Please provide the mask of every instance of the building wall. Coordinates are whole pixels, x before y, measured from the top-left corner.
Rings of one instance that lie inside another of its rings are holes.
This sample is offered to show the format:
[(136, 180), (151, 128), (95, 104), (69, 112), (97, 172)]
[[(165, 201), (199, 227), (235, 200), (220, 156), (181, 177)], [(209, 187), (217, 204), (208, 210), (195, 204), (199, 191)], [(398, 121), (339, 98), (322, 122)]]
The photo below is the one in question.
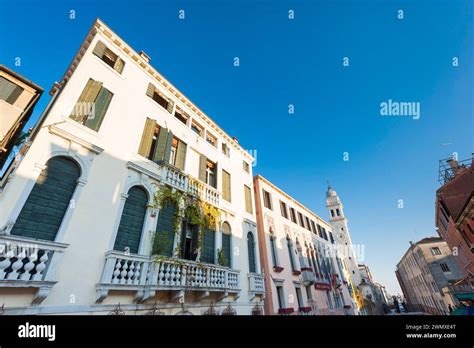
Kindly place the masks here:
[[(445, 240), (451, 251), (457, 253), (455, 260), (463, 273), (464, 277), (468, 277), (472, 274), (474, 274), (474, 254), (470, 249), (474, 250), (474, 236), (470, 232), (463, 235), (462, 231), (469, 231), (467, 224), (468, 221), (472, 221), (472, 217), (474, 213), (472, 206), (467, 205), (465, 214), (466, 215), (460, 214), (465, 217), (462, 224), (457, 224), (453, 217), (442, 205), (442, 201), (437, 195), (436, 206), (436, 224), (439, 236)], [(467, 207), (471, 207), (468, 212)]]
[[(10, 230), (46, 162), (53, 156), (68, 156), (75, 160), (81, 168), (81, 174), (71, 207), (66, 214), (55, 242), (68, 244), (56, 265), (55, 276), (57, 282), (40, 306), (60, 309), (75, 306), (93, 306), (96, 300), (96, 284), (100, 281), (104, 266), (104, 254), (113, 248), (118, 227), (128, 190), (135, 185), (143, 186), (148, 193), (150, 206), (154, 203), (152, 197), (160, 182), (158, 165), (137, 154), (147, 116), (155, 120), (161, 126), (172, 130), (173, 134), (187, 144), (187, 154), (184, 172), (198, 178), (198, 154), (203, 154), (218, 165), (217, 190), (222, 191), (222, 168), (231, 174), (231, 203), (220, 200), (219, 208), (223, 211), (222, 220), (229, 222), (232, 230), (233, 268), (239, 270), (241, 293), (235, 304), (239, 313), (249, 314), (253, 305), (249, 292), (247, 236), (248, 232), (254, 233), (258, 248), (254, 210), (252, 214), (245, 211), (244, 184), (252, 189), (252, 169), (247, 173), (243, 168), (243, 161), (252, 162), (252, 157), (211, 121), (198, 115), (196, 110), (176, 89), (174, 95), (169, 92), (169, 82), (166, 87), (151, 76), (149, 66), (130, 57), (123, 49), (131, 49), (102, 24), (96, 23), (80, 50), (82, 57), (60, 92), (33, 144), (0, 197), (0, 226)], [(103, 82), (103, 86), (114, 94), (100, 129), (96, 132), (68, 118), (89, 78)], [(165, 110), (145, 94), (149, 83), (152, 83), (218, 139), (217, 148), (212, 146)], [(95, 46), (100, 39), (126, 62), (121, 75), (92, 53)], [(139, 254), (149, 255), (159, 209), (148, 207)], [(104, 301), (104, 305), (120, 302), (125, 305), (133, 302), (133, 296), (129, 293), (111, 293)], [(16, 295), (4, 297), (6, 308), (19, 302)], [(223, 154), (220, 147), (224, 141), (230, 148), (230, 158)], [(220, 247), (218, 234), (216, 247)]]
[(37, 101), (37, 96), (41, 95), (42, 91), (39, 87), (32, 84), (28, 84), (16, 77), (6, 69), (0, 66), (0, 77), (5, 79), (22, 88), (23, 90), (13, 104), (4, 100), (0, 99), (0, 113), (1, 117), (0, 128), (0, 170), (8, 153), (12, 147), (21, 128), (26, 122), (31, 113), (28, 113), (28, 108), (32, 103)]
[[(454, 302), (450, 296), (442, 296), (442, 289), (451, 281), (459, 280), (462, 275), (451, 253), (447, 244), (439, 238), (432, 238), (430, 242), (420, 242), (411, 247), (404, 256), (397, 266), (399, 278), (403, 283), (401, 286), (404, 291), (405, 296), (409, 305), (418, 306), (427, 311), (434, 311), (435, 314), (448, 313), (448, 304), (454, 305)], [(446, 264), (450, 272), (443, 272), (440, 264)], [(439, 248), (440, 255), (434, 255), (431, 248)]]
[[(254, 177), (255, 198), (257, 209), (257, 223), (258, 227), (261, 262), (266, 277), (266, 291), (265, 304), (266, 314), (278, 314), (279, 304), (276, 285), (283, 287), (283, 308), (292, 308), (295, 314), (298, 310), (296, 287), (300, 287), (302, 296), (302, 307), (311, 307), (315, 309), (315, 314), (344, 314), (343, 304), (351, 306), (351, 299), (345, 284), (336, 291), (333, 287), (327, 290), (316, 289), (314, 285), (308, 285), (311, 296), (311, 300), (307, 294), (302, 274), (292, 271), (289, 249), (287, 243), (287, 238), (291, 238), (294, 259), (295, 269), (300, 271), (306, 267), (313, 267), (308, 258), (307, 246), (332, 249), (335, 245), (323, 238), (306, 227), (300, 226), (298, 218), (298, 212), (330, 232), (330, 225), (315, 214), (302, 206), (302, 205), (261, 176)], [(339, 276), (342, 284), (343, 275), (337, 265), (336, 254), (330, 256), (333, 269)], [(277, 264), (282, 270), (274, 268), (272, 254), (270, 238), (274, 238)], [(271, 199), (271, 209), (265, 206), (264, 191), (269, 192)], [(344, 299), (340, 306), (336, 309), (334, 297), (336, 292)], [(288, 218), (284, 217), (281, 210), (280, 201), (286, 204)], [(297, 224), (291, 220), (290, 207), (296, 211)], [(297, 240), (302, 250), (298, 250), (297, 243)], [(330, 295), (331, 305), (328, 299)]]

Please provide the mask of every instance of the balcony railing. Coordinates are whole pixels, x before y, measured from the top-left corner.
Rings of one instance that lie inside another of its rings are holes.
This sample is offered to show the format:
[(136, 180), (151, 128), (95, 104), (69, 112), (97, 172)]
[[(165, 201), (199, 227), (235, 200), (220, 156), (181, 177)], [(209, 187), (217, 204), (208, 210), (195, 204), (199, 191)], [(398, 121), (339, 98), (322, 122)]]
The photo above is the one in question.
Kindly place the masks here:
[(60, 255), (66, 249), (67, 244), (48, 241), (44, 241), (9, 235), (0, 236), (0, 287), (33, 288), (39, 288), (33, 300), (33, 304), (38, 304), (44, 300), (55, 283), (54, 274), (56, 264)]
[(126, 255), (120, 252), (111, 251), (106, 254), (106, 259), (101, 281), (97, 286), (99, 303), (106, 296), (109, 290), (130, 290), (137, 291), (139, 300), (143, 300), (153, 295), (154, 291), (160, 290), (193, 291), (235, 293), (240, 292), (239, 271), (220, 266), (179, 259), (154, 259), (150, 257), (138, 255)]
[(249, 290), (251, 294), (255, 297), (256, 296), (263, 296), (265, 293), (264, 276), (261, 274), (254, 273), (250, 273), (248, 274), (249, 282)]
[(219, 207), (221, 195), (217, 189), (184, 172), (178, 168), (171, 165), (165, 162), (158, 164), (145, 159), (138, 155), (134, 154), (130, 162), (134, 168), (140, 167), (140, 170), (146, 172), (170, 186), (179, 190), (187, 192), (195, 197), (212, 204)]
[(311, 285), (315, 283), (316, 281), (316, 276), (311, 268), (302, 268), (302, 274), (303, 280), (306, 285)]

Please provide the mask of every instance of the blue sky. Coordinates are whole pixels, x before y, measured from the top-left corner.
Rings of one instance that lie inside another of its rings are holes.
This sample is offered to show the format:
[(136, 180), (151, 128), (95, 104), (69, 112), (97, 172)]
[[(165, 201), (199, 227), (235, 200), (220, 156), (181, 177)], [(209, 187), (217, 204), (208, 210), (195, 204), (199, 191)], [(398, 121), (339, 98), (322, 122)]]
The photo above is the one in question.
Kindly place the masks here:
[[(408, 247), (408, 241), (435, 235), (434, 208), (438, 161), (456, 151), (461, 159), (468, 158), (473, 150), (473, 41), (473, 6), (471, 0), (429, 1), (200, 1), (53, 1), (43, 2), (23, 0), (15, 1), (0, 0), (0, 63), (7, 65), (43, 87), (45, 91), (32, 117), (35, 121), (49, 100), (48, 92), (54, 81), (60, 79), (95, 18), (99, 17), (136, 50), (146, 50), (156, 68), (231, 135), (236, 136), (246, 149), (257, 150), (257, 165), (253, 171), (263, 175), (324, 218), (329, 218), (324, 203), (327, 179), (343, 199), (353, 242), (365, 245), (365, 262), (369, 265), (376, 280), (386, 285), (390, 293), (400, 292), (394, 273), (395, 265)], [(389, 100), (420, 102), (421, 116), (418, 121), (408, 117), (380, 117), (380, 102)], [(178, 20), (179, 9), (185, 9), (186, 20)], [(233, 67), (233, 57), (240, 57), (240, 67)], [(342, 57), (349, 57), (349, 67), (342, 67)], [(452, 57), (459, 57), (459, 67), (452, 67)], [(288, 20), (289, 9), (295, 10), (295, 20)], [(295, 105), (295, 114), (288, 114), (288, 104)], [(404, 20), (397, 19), (398, 9), (404, 10)], [(398, 199), (403, 199), (404, 209), (397, 208)], [(69, 19), (69, 10), (75, 10), (75, 19)], [(21, 57), (21, 66), (15, 66), (15, 57)], [(349, 152), (349, 161), (343, 161), (343, 152)]]

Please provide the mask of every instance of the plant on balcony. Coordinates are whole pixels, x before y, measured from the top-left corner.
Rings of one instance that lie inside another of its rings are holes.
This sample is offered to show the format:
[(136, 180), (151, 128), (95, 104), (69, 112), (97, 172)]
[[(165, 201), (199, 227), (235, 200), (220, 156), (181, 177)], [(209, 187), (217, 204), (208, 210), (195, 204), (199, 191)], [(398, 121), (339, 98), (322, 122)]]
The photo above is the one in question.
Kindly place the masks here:
[(274, 266), (273, 269), (275, 272), (279, 273), (283, 271), (284, 269), (283, 267), (279, 266)]
[[(190, 194), (175, 190), (168, 186), (163, 185), (155, 192), (154, 199), (154, 207), (163, 207), (169, 204), (173, 204), (175, 208), (173, 219), (173, 231), (175, 235), (179, 233), (183, 217), (191, 224), (199, 226), (199, 233), (198, 244), (201, 251), (203, 250), (203, 235), (205, 228), (216, 232), (220, 219), (220, 210), (208, 203), (200, 200)], [(160, 242), (160, 238), (156, 238), (157, 247), (152, 250), (163, 250), (168, 245), (166, 241)], [(178, 257), (182, 257), (179, 242), (173, 253)]]
[(173, 242), (173, 241), (168, 238), (165, 233), (162, 233), (156, 232), (153, 239), (152, 250), (152, 255), (164, 255), (167, 250), (169, 250), (170, 246)]

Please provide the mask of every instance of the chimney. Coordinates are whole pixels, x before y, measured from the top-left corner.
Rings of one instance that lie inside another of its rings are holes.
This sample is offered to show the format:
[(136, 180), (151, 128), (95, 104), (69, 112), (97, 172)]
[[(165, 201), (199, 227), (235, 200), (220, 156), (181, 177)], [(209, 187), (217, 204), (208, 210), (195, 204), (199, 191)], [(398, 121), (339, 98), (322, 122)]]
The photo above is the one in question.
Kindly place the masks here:
[(414, 242), (413, 244), (413, 241), (409, 241), (411, 247), (412, 245), (413, 247)]
[(142, 50), (139, 54), (141, 58), (142, 58), (148, 63), (151, 59), (146, 53)]

